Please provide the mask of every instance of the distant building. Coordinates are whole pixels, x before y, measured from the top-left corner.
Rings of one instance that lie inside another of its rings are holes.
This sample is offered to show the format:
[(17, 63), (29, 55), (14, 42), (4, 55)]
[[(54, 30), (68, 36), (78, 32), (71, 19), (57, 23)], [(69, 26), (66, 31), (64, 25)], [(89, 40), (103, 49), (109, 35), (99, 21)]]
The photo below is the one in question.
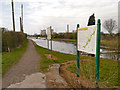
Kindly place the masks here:
[(42, 36), (46, 35), (46, 30), (41, 30), (41, 34)]
[(69, 25), (67, 23), (67, 33), (69, 33)]

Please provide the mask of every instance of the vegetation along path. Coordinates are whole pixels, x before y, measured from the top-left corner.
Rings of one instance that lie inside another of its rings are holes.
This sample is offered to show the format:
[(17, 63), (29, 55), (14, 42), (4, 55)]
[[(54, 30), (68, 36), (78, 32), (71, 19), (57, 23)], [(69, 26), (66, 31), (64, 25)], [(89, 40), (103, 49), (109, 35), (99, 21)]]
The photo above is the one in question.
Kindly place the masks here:
[(40, 57), (39, 55), (36, 51), (33, 43), (30, 39), (26, 50), (26, 51), (23, 56), (18, 63), (10, 68), (11, 69), (7, 71), (3, 77), (2, 81), (3, 85), (3, 88), (5, 88), (12, 84), (17, 83), (24, 80), (26, 75), (29, 75), (38, 71), (39, 71), (39, 61), (40, 63), (39, 59), (40, 61)]

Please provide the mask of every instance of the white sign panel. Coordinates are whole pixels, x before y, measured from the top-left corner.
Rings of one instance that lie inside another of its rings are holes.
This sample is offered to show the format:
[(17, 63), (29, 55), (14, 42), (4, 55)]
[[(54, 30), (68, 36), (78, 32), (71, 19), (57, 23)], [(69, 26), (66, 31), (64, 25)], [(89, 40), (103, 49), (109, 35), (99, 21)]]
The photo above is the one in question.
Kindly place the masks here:
[(50, 40), (51, 38), (51, 28), (49, 26), (47, 29), (47, 39)]
[(95, 24), (94, 26), (90, 26), (83, 28), (78, 28), (78, 50), (81, 51), (93, 54), (96, 54), (96, 41), (97, 31), (97, 27)]

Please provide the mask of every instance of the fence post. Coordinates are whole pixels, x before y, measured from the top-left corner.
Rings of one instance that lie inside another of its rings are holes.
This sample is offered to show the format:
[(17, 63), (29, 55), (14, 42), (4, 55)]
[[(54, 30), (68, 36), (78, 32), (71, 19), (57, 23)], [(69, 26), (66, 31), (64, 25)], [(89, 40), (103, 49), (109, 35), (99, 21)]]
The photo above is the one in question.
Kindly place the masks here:
[(77, 24), (77, 40), (76, 45), (77, 57), (77, 77), (79, 77), (79, 57), (78, 44), (78, 32), (79, 24)]
[(95, 76), (96, 84), (96, 88), (100, 87), (98, 85), (99, 75), (99, 71), (100, 57), (100, 36), (101, 24), (100, 19), (98, 19), (97, 24), (97, 37), (96, 50), (96, 63)]

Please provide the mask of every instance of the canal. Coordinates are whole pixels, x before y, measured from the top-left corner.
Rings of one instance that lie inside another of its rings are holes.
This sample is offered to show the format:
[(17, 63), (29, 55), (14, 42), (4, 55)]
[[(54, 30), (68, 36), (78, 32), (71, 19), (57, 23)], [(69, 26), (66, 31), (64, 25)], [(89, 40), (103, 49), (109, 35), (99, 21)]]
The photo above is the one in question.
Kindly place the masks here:
[[(53, 44), (52, 48), (54, 51), (58, 51), (63, 53), (72, 54), (76, 55), (76, 46), (74, 44), (63, 42), (56, 41), (52, 41), (52, 46)], [(107, 49), (100, 49), (100, 56), (101, 58), (116, 59), (117, 61), (118, 57), (118, 53), (114, 51), (111, 51)], [(31, 39), (38, 45), (45, 48), (48, 48), (47, 44), (47, 40), (43, 38), (36, 39), (35, 37), (33, 37), (28, 39)], [(83, 55), (88, 56), (88, 54), (84, 53), (83, 54)], [(49, 41), (49, 46), (51, 44)], [(120, 58), (119, 59), (120, 61)]]

